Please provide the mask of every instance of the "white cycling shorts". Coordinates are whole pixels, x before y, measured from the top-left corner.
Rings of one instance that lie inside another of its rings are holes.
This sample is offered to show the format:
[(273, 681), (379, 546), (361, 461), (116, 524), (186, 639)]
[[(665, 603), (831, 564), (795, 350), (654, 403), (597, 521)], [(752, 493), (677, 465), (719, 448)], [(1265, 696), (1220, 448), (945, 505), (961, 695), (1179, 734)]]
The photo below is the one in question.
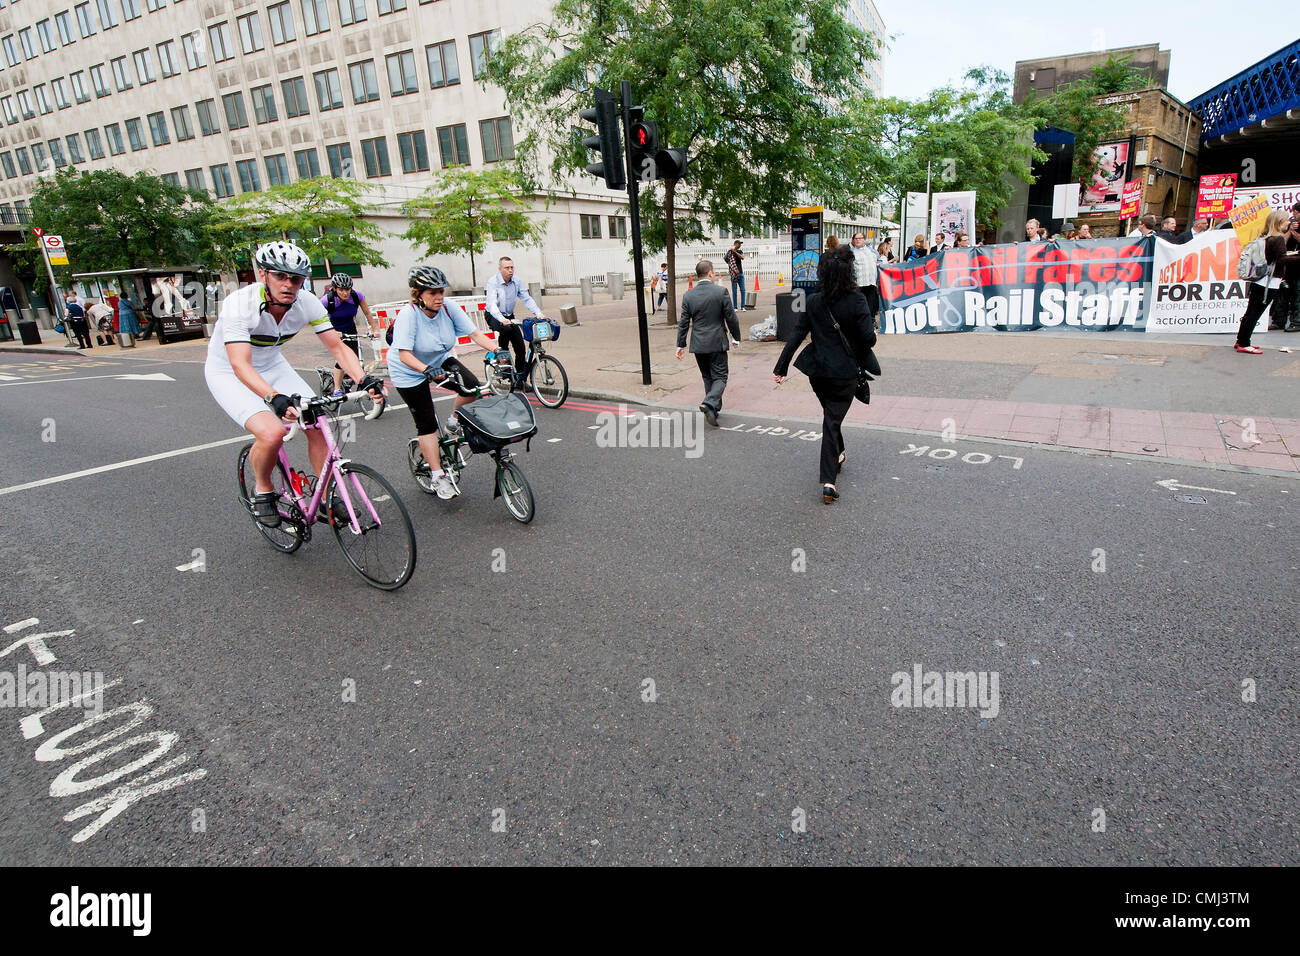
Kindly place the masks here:
[[(261, 397), (238, 379), (231, 367), (210, 361), (205, 364), (205, 377), (210, 391), (221, 408), (241, 427), (245, 427), (248, 420), (256, 413), (270, 410)], [(269, 385), (274, 392), (289, 395), (299, 394), (304, 401), (316, 395), (314, 389), (282, 357), (265, 367), (256, 369)]]

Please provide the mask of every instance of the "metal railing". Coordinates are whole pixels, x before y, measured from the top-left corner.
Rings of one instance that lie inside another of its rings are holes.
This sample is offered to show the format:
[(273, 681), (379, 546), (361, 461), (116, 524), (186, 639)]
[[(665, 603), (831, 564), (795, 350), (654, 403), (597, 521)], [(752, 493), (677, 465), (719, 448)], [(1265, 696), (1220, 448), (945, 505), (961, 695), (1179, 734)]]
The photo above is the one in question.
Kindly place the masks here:
[(1207, 141), (1300, 107), (1300, 40), (1299, 39), (1189, 102), (1189, 106), (1202, 120), (1201, 142)]

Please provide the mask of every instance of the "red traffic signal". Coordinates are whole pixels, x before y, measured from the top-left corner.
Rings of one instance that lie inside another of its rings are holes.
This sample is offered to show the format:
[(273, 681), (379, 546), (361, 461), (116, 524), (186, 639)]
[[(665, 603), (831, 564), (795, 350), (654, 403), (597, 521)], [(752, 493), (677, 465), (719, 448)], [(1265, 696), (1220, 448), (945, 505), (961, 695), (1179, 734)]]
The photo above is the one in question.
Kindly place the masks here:
[(632, 124), (630, 133), (633, 149), (638, 151), (652, 153), (657, 149), (658, 137), (656, 124), (648, 122), (636, 122)]

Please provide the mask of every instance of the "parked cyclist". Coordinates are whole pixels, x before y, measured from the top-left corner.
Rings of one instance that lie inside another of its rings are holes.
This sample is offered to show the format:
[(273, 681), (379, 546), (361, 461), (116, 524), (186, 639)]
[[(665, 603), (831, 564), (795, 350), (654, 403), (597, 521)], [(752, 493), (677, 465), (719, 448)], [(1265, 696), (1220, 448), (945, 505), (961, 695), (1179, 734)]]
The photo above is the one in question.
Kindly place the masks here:
[[(352, 277), (344, 273), (336, 273), (331, 278), (330, 288), (320, 300), (327, 312), (333, 328), (342, 335), (353, 336), (351, 340), (345, 339), (344, 343), (360, 358), (359, 343), (356, 339), (357, 333), (356, 317), (359, 310), (365, 317), (372, 337), (378, 334), (374, 317), (363, 294), (353, 286)], [(334, 372), (334, 387), (335, 395), (341, 394), (343, 370), (336, 362)]]
[[(281, 354), (281, 346), (305, 326), (310, 326), (347, 373), (378, 398), (382, 396), (382, 381), (366, 376), (357, 357), (344, 344), (317, 299), (302, 287), (311, 270), (308, 254), (292, 243), (278, 241), (260, 245), (253, 257), (259, 281), (225, 297), (208, 349), (204, 375), (214, 399), (231, 418), (256, 439), (249, 459), (255, 476), (254, 515), (260, 523), (273, 528), (280, 523), (278, 499), (270, 478), (285, 431), (281, 420), (294, 421), (299, 417), (294, 395), (308, 400), (316, 394)], [(315, 429), (306, 431), (311, 462), (316, 474), (320, 474), (328, 450), (323, 437)]]
[[(430, 266), (412, 268), (408, 277), (411, 303), (399, 311), (394, 323), (392, 345), (388, 353), (389, 377), (411, 412), (425, 464), (433, 479), (435, 493), (442, 498), (453, 498), (455, 491), (440, 466), (438, 443), (439, 426), (429, 386), (455, 375), (468, 390), (481, 385), (475, 375), (452, 355), (459, 335), (469, 335), (474, 343), (490, 352), (495, 346), (486, 334), (476, 330), (472, 321), (459, 305), (444, 300), (449, 281), (441, 270)], [(455, 403), (456, 410), (475, 399), (458, 393)], [(460, 427), (454, 410), (447, 423), (450, 430)]]
[(509, 257), (502, 257), (499, 261), (499, 271), (490, 278), (486, 286), (486, 309), (488, 326), (497, 333), (501, 348), (508, 344), (512, 347), (516, 358), (515, 370), (520, 376), (526, 373), (525, 361), (526, 349), (520, 321), (515, 319), (514, 314), (517, 302), (522, 302), (532, 313), (535, 318), (545, 318), (544, 313), (520, 280), (514, 277), (514, 263)]

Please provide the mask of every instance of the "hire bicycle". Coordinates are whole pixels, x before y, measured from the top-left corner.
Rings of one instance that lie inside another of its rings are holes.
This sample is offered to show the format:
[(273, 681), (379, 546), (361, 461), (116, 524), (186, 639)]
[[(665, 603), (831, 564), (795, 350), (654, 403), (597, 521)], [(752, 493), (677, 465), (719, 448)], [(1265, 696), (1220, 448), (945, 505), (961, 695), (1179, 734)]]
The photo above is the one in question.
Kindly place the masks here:
[[(322, 479), (293, 468), (282, 442), (278, 450), (278, 460), (272, 471), (272, 486), (279, 496), (279, 523), (270, 527), (255, 516), (252, 500), (256, 487), (250, 456), (254, 443), (243, 446), (238, 457), (239, 498), (260, 532), (273, 547), (284, 553), (293, 553), (311, 537), (312, 526), (318, 522), (328, 523), (349, 563), (370, 584), (385, 591), (400, 588), (411, 578), (417, 558), (414, 528), (406, 508), (394, 487), (374, 469), (342, 457), (327, 416), (346, 401), (358, 401), (360, 392), (351, 392), (339, 397), (312, 398), (300, 406), (300, 420), (286, 424), (285, 443), (299, 430), (317, 429), (324, 437), (328, 450)], [(293, 395), (296, 406), (301, 396)]]
[(527, 344), (524, 369), (515, 371), (511, 363), (511, 353), (507, 350), (488, 354), (495, 357), (491, 363), (487, 363), (487, 386), (494, 395), (503, 395), (515, 390), (531, 389), (541, 404), (549, 408), (559, 408), (568, 397), (569, 386), (566, 371), (558, 359), (546, 353), (543, 342), (558, 340), (560, 325), (550, 320), (525, 319), (521, 325), (524, 338)]
[[(358, 394), (363, 396), (355, 401), (365, 420), (374, 420), (382, 416), (386, 403), (382, 400), (377, 400), (367, 391), (353, 392), (357, 385), (345, 371), (341, 380), (341, 390), (346, 393)], [(387, 375), (387, 367), (383, 360), (383, 348), (378, 337), (372, 333), (368, 336), (373, 357), (370, 363), (361, 362), (365, 374), (384, 380)], [(319, 376), (320, 394), (329, 396), (334, 392), (334, 368), (327, 366), (317, 366), (315, 370)], [(360, 335), (340, 333), (344, 343), (360, 343)]]
[[(438, 436), (440, 465), (450, 487), (449, 499), (461, 495), (461, 475), (473, 453), (490, 454), (495, 464), (494, 497), (502, 497), (512, 517), (521, 523), (528, 524), (535, 515), (535, 500), (530, 486), (507, 446), (525, 440), (527, 451), (537, 428), (531, 406), (521, 394), (510, 394), (488, 397), (488, 386), (466, 387), (458, 375), (444, 372), (430, 378), (432, 383), (469, 397), (480, 399), (457, 410), (460, 429), (439, 428)], [(425, 493), (443, 497), (422, 454), (417, 437), (408, 441), (408, 466), (417, 484)]]

